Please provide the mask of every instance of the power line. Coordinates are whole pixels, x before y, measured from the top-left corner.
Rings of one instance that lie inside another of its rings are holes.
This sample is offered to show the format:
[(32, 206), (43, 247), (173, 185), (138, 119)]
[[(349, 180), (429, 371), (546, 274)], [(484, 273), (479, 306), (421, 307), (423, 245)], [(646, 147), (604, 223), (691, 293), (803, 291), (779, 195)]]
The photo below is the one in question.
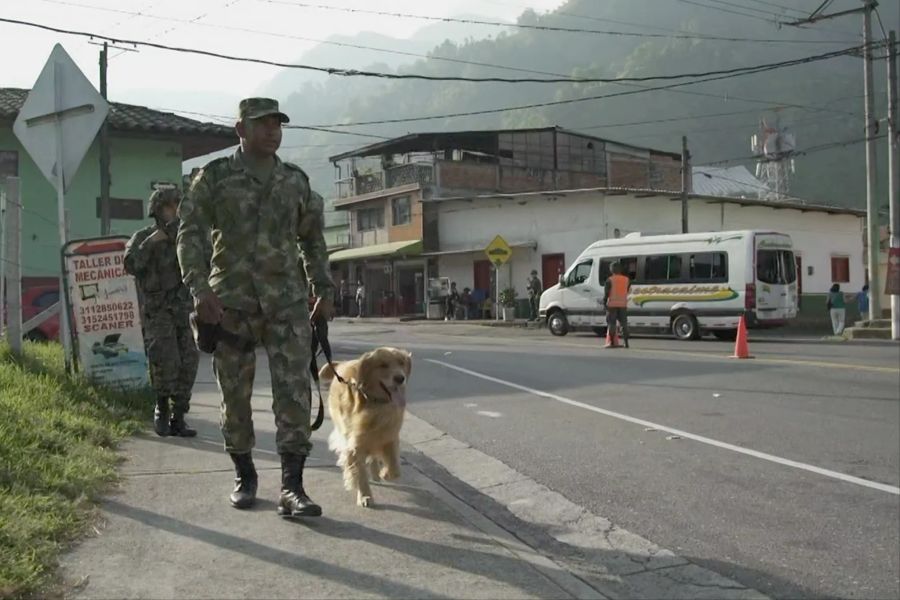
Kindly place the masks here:
[(625, 37), (674, 39), (698, 39), (737, 42), (815, 44), (827, 44), (836, 42), (821, 40), (784, 40), (700, 35), (696, 34), (659, 34), (563, 27), (544, 25), (534, 25), (518, 23), (507, 23), (477, 19), (473, 19), (450, 17), (443, 17), (377, 10), (335, 6), (287, 0), (254, 0), (264, 3), (339, 12), (421, 20), (434, 22), (455, 23), (551, 32), (575, 33), (580, 34), (594, 34)]
[(28, 21), (0, 17), (0, 21), (71, 35), (111, 41), (117, 44), (129, 44), (135, 46), (144, 46), (176, 52), (206, 56), (226, 60), (295, 69), (310, 70), (338, 76), (355, 77), (371, 77), (395, 80), (416, 80), (440, 82), (541, 83), (603, 83), (640, 82), (700, 77), (711, 75), (728, 75), (747, 74), (813, 62), (859, 52), (862, 49), (858, 46), (807, 57), (766, 64), (704, 72), (619, 78), (511, 78), (489, 77), (480, 78), (456, 76), (437, 76), (417, 74), (402, 74), (287, 63), (248, 57), (242, 57), (205, 50), (172, 46), (153, 42), (121, 39), (89, 32), (63, 29)]
[[(37, 0), (46, 3), (106, 12), (115, 13), (164, 21), (245, 33), (249, 33), (269, 37), (311, 42), (328, 45), (364, 50), (428, 60), (434, 60), (451, 63), (551, 76), (562, 78), (567, 76), (556, 73), (549, 72), (476, 61), (376, 47), (359, 44), (287, 34), (235, 26), (200, 22), (199, 19), (207, 15), (202, 15), (193, 19), (181, 19), (142, 12), (132, 12), (119, 9), (91, 5), (61, 0)], [(172, 31), (174, 27), (166, 30), (160, 35), (164, 35)]]
[[(880, 135), (869, 138), (861, 138), (839, 141), (825, 143), (802, 150), (794, 151), (791, 156), (803, 156), (833, 149), (840, 148), (885, 138), (887, 135)], [(706, 163), (700, 166), (715, 166), (738, 162), (742, 162), (752, 160), (758, 160), (759, 156), (743, 156)]]
[(712, 6), (692, 0), (677, 0), (683, 3), (692, 5), (708, 9), (755, 19), (768, 23), (776, 23), (777, 20), (754, 14), (750, 14), (718, 6)]
[[(652, 87), (643, 87), (632, 90), (592, 96), (498, 108), (424, 116), (364, 121), (349, 123), (335, 123), (318, 125), (314, 127), (344, 127), (411, 122), (492, 114), (552, 106), (556, 106), (631, 95), (680, 87), (733, 78), (738, 75), (728, 74), (718, 76)], [(768, 104), (778, 104), (785, 107), (810, 108), (814, 110), (827, 110), (829, 109), (814, 108), (788, 103), (776, 103), (771, 101), (753, 100), (745, 100)], [(760, 73), (773, 70), (769, 68), (760, 68), (752, 73)]]
[[(343, 135), (347, 135), (386, 140), (391, 138), (383, 136), (365, 133), (329, 129), (325, 127), (287, 124), (282, 127), (288, 129), (309, 130)], [(236, 121), (237, 117), (233, 116), (184, 110), (176, 108), (154, 107), (149, 107), (155, 110), (199, 116), (216, 119), (230, 124)]]

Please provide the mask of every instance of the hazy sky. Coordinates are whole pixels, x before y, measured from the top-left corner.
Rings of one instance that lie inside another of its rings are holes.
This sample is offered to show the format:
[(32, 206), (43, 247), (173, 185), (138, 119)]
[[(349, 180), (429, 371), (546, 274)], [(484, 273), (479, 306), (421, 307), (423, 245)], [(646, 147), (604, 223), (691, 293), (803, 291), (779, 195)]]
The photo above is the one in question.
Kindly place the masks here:
[[(405, 38), (429, 23), (418, 20), (336, 12), (290, 5), (297, 0), (0, 0), (0, 16), (118, 37), (293, 63), (316, 42), (294, 38), (324, 39), (333, 34), (351, 35), (364, 30)], [(111, 50), (108, 76), (110, 100), (162, 107), (211, 112), (229, 110), (236, 99), (253, 94), (278, 71), (274, 68), (145, 48), (136, 53)], [(0, 22), (0, 54), (3, 58), (0, 74), (0, 86), (31, 88), (54, 44), (60, 42), (98, 88), (98, 48), (86, 38), (57, 34)], [(380, 0), (313, 0), (309, 3), (437, 16), (476, 14), (496, 20), (512, 20), (528, 7), (541, 12), (558, 6), (562, 0)], [(322, 65), (359, 68), (378, 58), (377, 53), (359, 54), (361, 64)], [(271, 35), (233, 31), (227, 27), (267, 32)]]

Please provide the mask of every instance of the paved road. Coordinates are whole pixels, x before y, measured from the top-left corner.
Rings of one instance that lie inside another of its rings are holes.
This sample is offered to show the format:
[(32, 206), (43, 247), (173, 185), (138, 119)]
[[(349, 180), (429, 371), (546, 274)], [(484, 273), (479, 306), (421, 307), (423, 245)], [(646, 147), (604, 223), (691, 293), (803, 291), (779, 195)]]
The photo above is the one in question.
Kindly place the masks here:
[(753, 361), (730, 361), (731, 345), (712, 341), (688, 343), (659, 338), (638, 338), (630, 350), (603, 351), (595, 336), (550, 337), (547, 333), (452, 325), (337, 324), (332, 327), (332, 341), (341, 356), (350, 356), (367, 347), (390, 344), (410, 348), (415, 356), (410, 412), (616, 524), (755, 589), (777, 597), (900, 597), (900, 494), (900, 347), (887, 344), (826, 343), (812, 339), (752, 339)]

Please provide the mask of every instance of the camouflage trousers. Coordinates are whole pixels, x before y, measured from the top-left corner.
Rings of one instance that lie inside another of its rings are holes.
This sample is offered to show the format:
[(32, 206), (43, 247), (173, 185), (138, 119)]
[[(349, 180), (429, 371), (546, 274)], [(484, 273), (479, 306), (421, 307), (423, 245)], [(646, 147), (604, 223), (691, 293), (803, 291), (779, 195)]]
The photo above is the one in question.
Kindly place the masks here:
[(260, 312), (250, 313), (226, 308), (222, 323), (223, 328), (247, 341), (245, 348), (224, 340), (219, 342), (213, 357), (214, 372), (222, 395), (221, 427), (227, 452), (235, 454), (249, 453), (255, 445), (251, 401), (256, 370), (256, 347), (263, 346), (266, 350), (271, 377), (274, 415), (276, 428), (276, 446), (279, 454), (295, 454), (307, 456), (312, 448), (310, 415), (311, 393), (310, 383), (311, 335), (307, 305), (303, 303), (291, 307), (274, 317), (264, 315)]
[(143, 329), (150, 370), (151, 385), (158, 396), (172, 398), (176, 410), (187, 411), (199, 364), (199, 355), (192, 332), (187, 314), (165, 309), (144, 314)]

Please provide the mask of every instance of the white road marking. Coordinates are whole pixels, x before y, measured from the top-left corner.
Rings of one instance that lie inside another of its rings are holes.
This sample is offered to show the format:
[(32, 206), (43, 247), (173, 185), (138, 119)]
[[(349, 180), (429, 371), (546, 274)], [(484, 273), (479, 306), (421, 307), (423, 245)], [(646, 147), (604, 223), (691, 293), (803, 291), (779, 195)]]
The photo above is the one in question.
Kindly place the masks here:
[(498, 412), (490, 411), (477, 411), (477, 414), (483, 416), (493, 418), (498, 418), (502, 417), (502, 414)]
[(467, 403), (463, 405), (468, 408), (474, 408), (478, 406), (476, 403)]
[(608, 410), (585, 403), (511, 382), (434, 359), (424, 359), (428, 362), (465, 374), (537, 396), (554, 400), (558, 402), (635, 424), (665, 432), (698, 442), (786, 466), (807, 471), (852, 484), (900, 496), (900, 487), (876, 482), (758, 451), (683, 431), (613, 411)]

